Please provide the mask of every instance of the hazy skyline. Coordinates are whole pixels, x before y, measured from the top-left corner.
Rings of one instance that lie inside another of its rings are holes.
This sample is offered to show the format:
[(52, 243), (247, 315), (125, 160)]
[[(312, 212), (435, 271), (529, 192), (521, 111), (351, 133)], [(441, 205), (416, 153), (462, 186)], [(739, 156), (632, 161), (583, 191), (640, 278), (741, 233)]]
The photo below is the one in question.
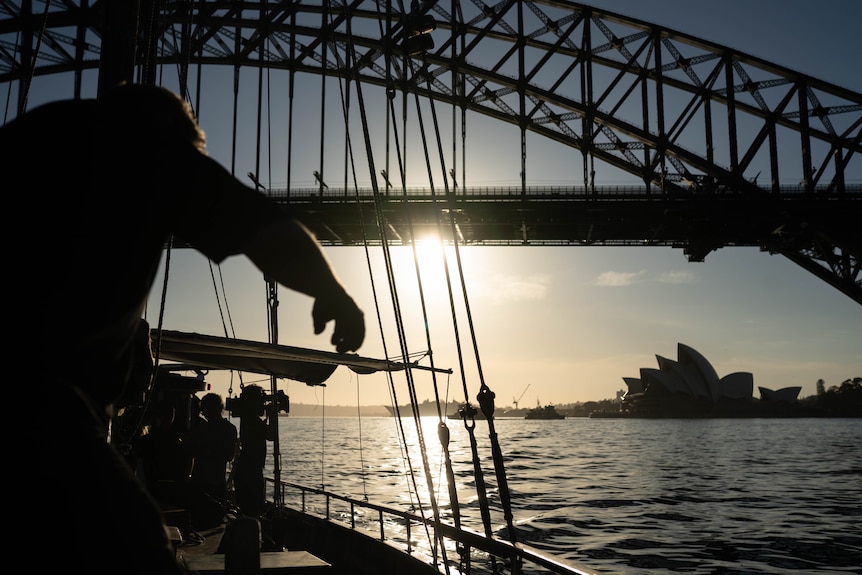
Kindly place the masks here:
[[(818, 378), (831, 386), (862, 375), (862, 306), (789, 260), (750, 248), (723, 248), (708, 255), (703, 263), (689, 263), (681, 250), (655, 247), (468, 247), (461, 250), (484, 380), (497, 396), (497, 406), (507, 406), (529, 386), (520, 403), (522, 407), (543, 403), (566, 403), (611, 398), (624, 386), (623, 377), (637, 377), (640, 367), (657, 367), (655, 354), (674, 359), (679, 341), (701, 352), (722, 376), (738, 371), (753, 372), (755, 385), (771, 388), (802, 386), (802, 396), (814, 394)], [(709, 40), (862, 93), (858, 22), (862, 20), (862, 5), (852, 0), (819, 2), (787, 1), (697, 3), (681, 0), (607, 0), (593, 5)], [(236, 337), (266, 341), (265, 287), (259, 272), (242, 257), (232, 258), (220, 266), (230, 309), (217, 306), (208, 262), (197, 253), (178, 249), (171, 256), (171, 279), (165, 311), (165, 328), (223, 336), (222, 318), (228, 313)], [(280, 384), (294, 402), (335, 405), (388, 405), (390, 392), (383, 374), (358, 376), (340, 367), (323, 390), (294, 382)], [(368, 314), (368, 336), (360, 355), (384, 357), (364, 250), (355, 246), (326, 249), (339, 275)], [(457, 357), (441, 322), (450, 314), (443, 286), (426, 287), (436, 365), (456, 370), (450, 381), (439, 380), (441, 398), (464, 400)], [(317, 338), (311, 333), (310, 299), (280, 289), (279, 343), (328, 350), (331, 329)], [(201, 117), (212, 155), (227, 165), (231, 157), (224, 141), (230, 124), (203, 109)], [(404, 307), (410, 351), (426, 349), (422, 321), (409, 283), (399, 292), (409, 304)], [(475, 183), (513, 183), (517, 172), (502, 151), (496, 161), (500, 174), (477, 174)], [(507, 132), (507, 145), (518, 141), (517, 128), (502, 127), (470, 137), (487, 139), (491, 166), (495, 165), (493, 145)], [(571, 181), (567, 161), (547, 162), (542, 178), (555, 182)], [(416, 376), (419, 400), (435, 396), (426, 375)], [(157, 279), (148, 319), (157, 325), (161, 277)], [(468, 395), (473, 402), (479, 385), (474, 368), (468, 368)], [(216, 391), (227, 394), (227, 376), (211, 376)], [(460, 322), (462, 344), (470, 348), (470, 326)], [(33, 95), (34, 103), (54, 97), (45, 91)], [(397, 354), (397, 342), (386, 341), (388, 356)], [(238, 162), (236, 172), (243, 175), (254, 167)], [(397, 389), (399, 404), (409, 399), (403, 387)], [(303, 170), (297, 181), (311, 180), (311, 170)], [(550, 159), (559, 153), (559, 147), (547, 151)], [(239, 380), (234, 378), (233, 393), (239, 392)], [(374, 266), (380, 255), (371, 247)], [(245, 375), (244, 384), (260, 378)]]

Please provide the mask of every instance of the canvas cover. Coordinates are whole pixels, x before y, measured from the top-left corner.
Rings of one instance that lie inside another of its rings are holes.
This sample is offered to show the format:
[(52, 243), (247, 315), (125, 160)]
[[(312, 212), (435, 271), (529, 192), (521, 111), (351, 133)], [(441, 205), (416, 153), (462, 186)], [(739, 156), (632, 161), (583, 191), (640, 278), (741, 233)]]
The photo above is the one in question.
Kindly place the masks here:
[[(407, 364), (388, 360), (363, 357), (355, 354), (343, 354), (276, 344), (177, 331), (152, 329), (151, 340), (154, 352), (157, 348), (160, 360), (173, 361), (202, 368), (232, 370), (269, 375), (303, 382), (309, 385), (323, 385), (339, 365), (343, 365), (360, 374), (367, 374), (379, 371), (398, 371), (406, 368)], [(410, 367), (429, 369), (411, 363)], [(451, 373), (451, 370), (434, 369), (441, 372)]]

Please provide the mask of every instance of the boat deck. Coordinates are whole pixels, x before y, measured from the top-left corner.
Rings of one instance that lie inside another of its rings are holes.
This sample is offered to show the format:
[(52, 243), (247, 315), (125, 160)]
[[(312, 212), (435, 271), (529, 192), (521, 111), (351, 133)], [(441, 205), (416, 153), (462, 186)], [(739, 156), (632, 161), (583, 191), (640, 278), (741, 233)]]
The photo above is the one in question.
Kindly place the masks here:
[[(226, 555), (218, 550), (225, 531), (225, 525), (198, 532), (201, 537), (199, 541), (186, 539), (177, 546), (177, 557), (189, 571), (203, 575), (213, 575), (230, 574), (231, 570), (226, 569), (225, 561)], [(286, 551), (260, 552), (260, 573), (270, 575), (282, 574), (295, 575), (317, 575), (331, 572), (331, 565), (306, 551)]]

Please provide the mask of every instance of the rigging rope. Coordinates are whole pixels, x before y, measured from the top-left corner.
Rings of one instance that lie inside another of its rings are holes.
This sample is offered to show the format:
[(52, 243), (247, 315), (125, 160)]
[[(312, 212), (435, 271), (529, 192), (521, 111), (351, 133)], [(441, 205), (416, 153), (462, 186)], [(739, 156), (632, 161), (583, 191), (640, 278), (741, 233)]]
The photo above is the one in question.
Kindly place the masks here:
[[(378, 190), (371, 144), (363, 93), (361, 84), (357, 82), (357, 99), (359, 106), (368, 163), (375, 200), (375, 206), (378, 215), (377, 220), (382, 239), (383, 255), (389, 280), (390, 292), (395, 313), (397, 331), (402, 356), (408, 367), (405, 371), (411, 403), (413, 407), (418, 439), (421, 450), (423, 464), (436, 527), (435, 533), (440, 543), (440, 551), (443, 556), (443, 562), (448, 573), (448, 563), (445, 557), (446, 552), (440, 525), (440, 515), (433, 489), (433, 481), (430, 471), (416, 395), (412, 371), (409, 367), (409, 357), (398, 295), (393, 273), (393, 267), (389, 250), (389, 242), (380, 204), (380, 195)], [(355, 66), (357, 60), (355, 53), (349, 46), (349, 57)], [(390, 376), (390, 387), (393, 397), (397, 397), (395, 393), (394, 384)], [(352, 158), (352, 146), (348, 133), (347, 146)], [(351, 34), (351, 19), (347, 17), (348, 35)], [(344, 96), (342, 92), (343, 112), (347, 115), (347, 107), (343, 100)], [(410, 475), (414, 482), (415, 490), (415, 475), (411, 471)], [(394, 409), (398, 409), (397, 398)]]
[[(380, 335), (384, 353), (384, 357), (389, 357), (387, 339), (383, 328), (381, 311), (380, 310), (377, 286), (371, 263), (369, 248), (370, 243), (366, 233), (366, 227), (364, 221), (363, 211), (359, 207), (358, 192), (356, 196), (358, 209), (357, 215), (362, 233), (363, 245), (373, 299), (375, 306), (376, 316)], [(398, 403), (394, 383), (392, 372), (386, 372), (390, 397), (393, 405), (397, 407)], [(349, 131), (346, 135), (346, 141), (348, 148), (348, 153), (352, 154), (351, 140)], [(406, 457), (409, 467), (409, 476), (413, 476), (412, 464), (411, 466), (409, 456)], [(395, 422), (401, 427), (401, 417), (395, 418)], [(404, 435), (404, 431), (402, 426), (400, 430), (402, 438)], [(351, 169), (355, 169), (355, 165), (351, 160)], [(404, 444), (399, 444), (403, 454)], [(413, 491), (408, 491), (412, 501)], [(354, 182), (356, 181), (355, 170), (354, 172)], [(387, 18), (387, 24), (390, 22)], [(380, 20), (378, 19), (378, 27)]]
[[(377, 311), (378, 327), (381, 334), (381, 339), (383, 343), (385, 356), (389, 358), (385, 336), (382, 324), (382, 319), (378, 303), (377, 290), (373, 272), (371, 265), (371, 260), (368, 248), (370, 244), (365, 233), (365, 226), (363, 222), (363, 217), (362, 210), (358, 209), (358, 217), (363, 236), (363, 242), (372, 290), (374, 300)], [(351, 158), (350, 166), (353, 171), (354, 185), (357, 202), (357, 206), (359, 206), (358, 185), (356, 182), (355, 165), (352, 160), (352, 146), (349, 130), (346, 135), (346, 141), (347, 151)], [(367, 124), (364, 123), (365, 117), (363, 103), (362, 110), (363, 126), (366, 136), (366, 150), (370, 150), (369, 139), (367, 133)], [(390, 393), (394, 393), (394, 384), (391, 371), (386, 373), (390, 383)], [(292, 98), (293, 92), (293, 76), (291, 76), (291, 107), (293, 102)], [(370, 165), (372, 166), (372, 175), (373, 173), (373, 161), (369, 152), (368, 156)], [(414, 477), (412, 465), (409, 473), (410, 477)], [(322, 179), (322, 175), (319, 179), (318, 184), (323, 186)], [(346, 108), (343, 103), (344, 96), (342, 92), (342, 103), (345, 110)], [(321, 155), (323, 148), (323, 142), (321, 140)], [(321, 139), (323, 140), (323, 132), (321, 133)], [(350, 21), (348, 18), (348, 26)], [(399, 423), (401, 418), (398, 418)]]
[[(441, 444), (445, 442), (445, 456), (447, 483), (452, 504), (453, 521), (456, 527), (461, 528), (460, 507), (453, 468), (450, 454), (448, 450), (449, 430), (441, 428)], [(453, 165), (451, 172), (454, 190), (457, 185), (455, 177), (457, 165), (457, 141), (455, 137), (457, 125), (457, 97), (464, 94), (464, 76), (460, 75), (454, 66), (452, 72), (452, 91), (455, 98), (452, 105)], [(458, 25), (464, 21), (460, 1), (452, 0), (451, 20), (450, 24), (451, 36), (451, 48), (453, 60), (457, 55), (457, 44), (456, 40)], [(462, 171), (461, 178), (462, 190), (466, 183), (466, 106), (461, 104), (461, 146), (462, 158), (461, 167)], [(455, 544), (461, 563), (469, 573), (470, 567), (470, 555), (464, 544), (460, 541)], [(464, 36), (460, 34), (461, 51), (464, 52)]]
[[(26, 109), (30, 88), (35, 72), (36, 66), (41, 49), (42, 41), (47, 25), (47, 19), (51, 4), (51, 0), (47, 0), (45, 4), (42, 20), (42, 25), (38, 34), (36, 47), (32, 59), (32, 65), (27, 78), (25, 86), (23, 90), (23, 97), (21, 100), (21, 107), (18, 114), (23, 113)], [(16, 49), (17, 51), (18, 42), (16, 42)]]
[[(448, 448), (449, 430), (439, 411), (440, 400), (435, 376), (434, 381), (434, 387), (438, 411), (438, 438), (440, 442), (447, 474), (447, 484), (450, 500), (450, 508), (455, 509), (459, 506), (452, 468), (451, 455)], [(414, 93), (414, 99), (419, 126), (419, 132), (422, 139), (432, 198), (436, 198), (436, 194), (433, 175), (428, 154), (428, 148), (418, 95)], [(415, 271), (418, 283), (424, 321), (427, 345), (431, 349), (430, 331), (419, 264), (419, 260), (416, 250), (416, 242), (412, 241)], [(447, 288), (449, 288), (449, 298), (452, 309), (452, 318), (456, 341), (456, 347), (460, 358), (461, 350), (457, 326), (457, 318), (454, 312), (454, 301), (450, 287), (451, 283), (448, 278), (448, 267), (445, 248), (442, 242), (442, 234), (437, 233), (441, 240), (440, 246), (444, 271), (447, 278)], [(406, 174), (402, 169), (402, 191), (405, 210), (409, 215), (409, 203), (406, 192)], [(405, 94), (402, 109), (402, 116), (404, 147), (406, 155), (406, 103), (407, 99)], [(452, 515), (460, 528), (460, 512)], [(413, 236), (412, 220), (408, 217), (408, 224), (411, 237)], [(459, 545), (458, 552), (463, 559), (464, 549)], [(414, 402), (414, 410), (418, 415), (418, 409)], [(435, 211), (435, 217), (439, 218), (439, 212)], [(429, 354), (433, 363), (433, 354)], [(462, 363), (462, 380), (463, 378), (463, 361)]]
[[(502, 453), (493, 420), (494, 400), (495, 395), (485, 382), (467, 290), (459, 246), (457, 224), (454, 217), (457, 212), (454, 193), (449, 190), (447, 182), (444, 176), (445, 193), (449, 201), (449, 219), (453, 246), (461, 287), (462, 296), (480, 382), (480, 390), (477, 397), (489, 426), (489, 438), (491, 442), (495, 472), (504, 513), (508, 528), (510, 541), (514, 542), (516, 536), (510, 497)], [(435, 105), (433, 98), (428, 98), (440, 156), (439, 160), (445, 171), (445, 158), (443, 157), (441, 140)], [(427, 61), (423, 58), (423, 66), (420, 72), (425, 77), (428, 93), (433, 93), (430, 75), (426, 73)], [(430, 177), (430, 162), (427, 156), (427, 145), (424, 140), (424, 127), (422, 131), (424, 148)], [(448, 287), (450, 280), (444, 250), (444, 262)], [(483, 512), (483, 517), (488, 518), (487, 508)], [(489, 519), (486, 523), (486, 531), (490, 530)], [(419, 113), (418, 120), (422, 126), (422, 117)], [(433, 181), (430, 187), (434, 198)], [(453, 321), (456, 320), (453, 307)], [(466, 396), (466, 380), (464, 383)], [(414, 97), (418, 100), (418, 93)], [(477, 476), (477, 487), (479, 482)]]
[[(327, 77), (325, 73), (321, 73), (321, 80), (320, 138), (319, 165), (319, 171), (315, 171), (314, 175), (318, 185), (318, 191), (321, 198), (323, 195), (323, 191), (327, 186), (324, 179), (325, 118), (326, 102), (326, 89)], [(322, 52), (321, 59), (322, 70), (325, 71), (328, 55), (328, 30), (329, 2), (325, 1), (321, 3), (321, 33), (322, 37), (321, 48)]]
[(360, 405), (360, 397), (359, 374), (356, 375), (357, 416), (359, 441), (360, 473), (362, 484), (364, 500), (367, 502), (369, 500), (368, 496), (366, 480), (366, 467), (364, 461), (363, 441), (362, 432), (362, 415)]
[[(441, 418), (441, 424), (438, 432), (440, 440), (447, 458), (448, 476), (451, 480), (449, 482), (450, 488), (450, 492), (454, 493), (454, 475), (451, 471), (451, 459), (448, 452), (448, 430)], [(416, 107), (419, 119), (420, 127), (419, 131), (422, 138), (425, 153), (426, 165), (431, 183), (432, 197), (436, 194), (433, 182), (433, 177), (427, 150), (428, 150), (427, 141), (425, 137), (425, 129), (422, 121), (421, 108), (418, 101), (418, 95), (414, 94), (416, 101)], [(456, 339), (458, 339), (457, 318), (454, 309), (454, 298), (452, 297), (451, 282), (448, 273), (448, 265), (446, 261), (445, 249), (443, 251), (444, 268), (447, 276), (447, 285), (449, 289), (450, 301), (452, 308), (452, 318), (456, 328)], [(474, 455), (474, 461), (477, 465), (475, 471), (477, 475), (477, 483), (480, 487), (480, 491), (484, 492), (483, 486), (484, 482), (481, 478), (481, 468), (478, 464), (478, 457)], [(490, 519), (487, 507), (487, 501), (485, 498), (484, 513), (483, 511), (484, 523), (490, 530)], [(445, 161), (442, 157), (442, 147), (440, 144), (439, 127), (436, 130), (438, 149), (441, 153), (441, 163), (444, 167), (444, 175), (445, 173)], [(463, 358), (460, 354), (460, 340), (457, 347), (462, 368), (462, 380), (463, 378)], [(406, 98), (403, 110), (403, 122), (406, 127)], [(414, 415), (418, 419), (416, 408), (416, 402), (415, 395), (413, 395)], [(402, 169), (402, 188), (404, 188), (404, 183), (406, 180)], [(463, 270), (459, 267), (462, 278), (462, 288), (463, 286)], [(457, 506), (457, 496), (453, 501), (453, 506)], [(437, 127), (436, 116), (434, 114), (435, 128)], [(475, 452), (475, 437), (473, 437), (474, 454)], [(417, 260), (414, 248), (414, 260)], [(458, 553), (461, 553), (463, 558), (463, 553), (460, 548)], [(466, 382), (464, 385), (466, 395)], [(412, 62), (408, 61), (412, 68)], [(432, 103), (432, 115), (433, 113), (433, 101)], [(406, 150), (406, 138), (405, 140), (405, 152)], [(484, 498), (480, 494), (480, 500)], [(416, 426), (421, 430), (421, 426)], [(438, 405), (439, 403), (439, 395), (438, 397)], [(425, 69), (423, 66), (423, 73)], [(405, 201), (406, 203), (406, 194)], [(445, 175), (444, 180), (445, 183)], [(421, 279), (420, 284), (421, 287)]]
[(140, 412), (140, 417), (138, 421), (132, 428), (131, 432), (126, 439), (130, 440), (138, 436), (142, 429), (147, 411), (151, 403), (154, 388), (159, 366), (161, 353), (162, 331), (166, 306), (168, 280), (170, 276), (171, 258), (173, 243), (173, 236), (169, 236), (165, 250), (165, 263), (162, 289), (156, 333), (156, 341), (152, 343), (153, 365), (148, 384), (144, 394), (145, 398), (144, 404)]
[[(208, 260), (209, 268), (220, 319), (225, 337), (235, 337), (235, 332), (224, 280), (223, 270), (221, 265)], [(200, 112), (201, 108), (202, 80), (202, 61), (198, 57), (197, 66), (195, 93), (195, 102), (192, 109), (197, 122), (201, 122)], [(181, 78), (183, 78), (182, 84), (186, 86), (183, 92), (185, 100), (190, 103), (191, 99), (190, 89), (187, 84), (188, 69), (191, 56), (191, 50), (184, 50), (186, 57), (182, 64)], [(231, 370), (229, 376), (228, 398), (233, 396), (233, 379), (236, 371)], [(185, 25), (189, 26), (193, 24), (194, 11), (190, 10)], [(202, 28), (198, 27), (195, 32), (199, 36)], [(242, 376), (241, 371), (238, 375), (242, 387)], [(216, 279), (216, 268), (218, 272), (218, 283)], [(205, 0), (198, 0), (201, 4)], [(188, 37), (184, 33), (181, 37)], [(202, 51), (202, 46), (197, 49)]]

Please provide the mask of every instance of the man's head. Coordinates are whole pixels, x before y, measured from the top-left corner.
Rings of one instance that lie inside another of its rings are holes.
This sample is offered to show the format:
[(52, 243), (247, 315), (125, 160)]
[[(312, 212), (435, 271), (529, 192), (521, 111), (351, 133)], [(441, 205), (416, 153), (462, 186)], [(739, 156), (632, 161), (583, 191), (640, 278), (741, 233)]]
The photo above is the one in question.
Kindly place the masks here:
[(247, 416), (251, 416), (258, 417), (264, 414), (265, 406), (265, 397), (263, 389), (259, 386), (254, 384), (245, 386), (242, 390), (240, 397), (240, 417)]
[(179, 139), (190, 143), (202, 153), (206, 153), (206, 138), (204, 132), (199, 128), (189, 105), (175, 93), (163, 87), (134, 84), (121, 84), (106, 91), (100, 100), (108, 115), (108, 119), (116, 127), (121, 127), (128, 133), (153, 140), (146, 143), (156, 146)]
[(208, 393), (200, 400), (200, 408), (201, 412), (208, 421), (221, 417), (224, 407), (224, 403), (220, 395), (216, 393)]

